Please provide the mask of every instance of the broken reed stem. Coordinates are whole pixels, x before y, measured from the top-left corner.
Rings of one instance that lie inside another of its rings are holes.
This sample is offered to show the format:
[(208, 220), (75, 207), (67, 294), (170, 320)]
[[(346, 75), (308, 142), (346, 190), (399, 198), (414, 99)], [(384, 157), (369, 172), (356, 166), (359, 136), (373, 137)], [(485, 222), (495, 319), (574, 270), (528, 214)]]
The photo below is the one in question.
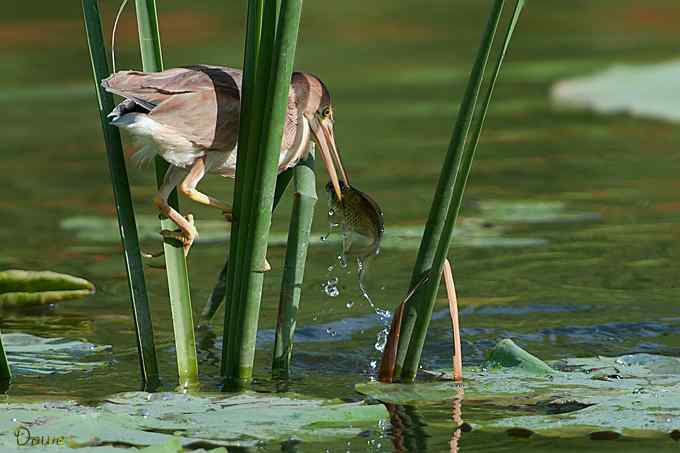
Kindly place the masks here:
[(107, 154), (107, 158), (112, 184), (115, 205), (123, 248), (136, 333), (138, 350), (142, 374), (147, 391), (158, 387), (159, 377), (154, 343), (153, 330), (144, 273), (143, 263), (140, 251), (135, 217), (120, 136), (118, 129), (110, 125), (106, 116), (114, 107), (113, 96), (101, 87), (101, 80), (109, 76), (109, 71), (97, 0), (83, 0), (82, 4), (86, 31), (100, 118)]
[(272, 369), (273, 373), (283, 377), (288, 375), (292, 352), (297, 313), (299, 308), (315, 206), (317, 201), (316, 182), (314, 167), (314, 153), (310, 152), (307, 158), (299, 163), (294, 169), (295, 185), (294, 198), (290, 222), (279, 302)]
[(447, 258), (444, 263), (443, 276), (445, 283), (449, 306), (449, 310), (452, 323), (453, 349), (453, 357), (452, 361), (453, 369), (453, 378), (454, 382), (462, 382), (463, 377), (462, 372), (462, 354), (460, 330), (459, 315), (456, 293), (451, 264)]
[[(266, 256), (282, 137), (300, 21), (302, 0), (282, 0), (273, 51), (268, 55), (264, 53), (267, 29), (263, 27), (259, 67), (262, 59), (271, 58), (271, 75), (266, 93), (266, 105), (259, 124), (261, 137), (257, 153), (253, 153), (254, 148), (249, 148), (249, 153), (257, 157), (257, 164), (251, 191), (252, 199), (248, 207), (250, 214), (248, 228), (240, 230), (238, 240), (244, 251), (243, 257), (236, 256), (235, 271), (239, 272), (239, 289), (231, 292), (230, 338), (225, 377), (226, 382), (238, 385), (248, 384), (252, 378), (255, 347), (264, 274), (263, 267)], [(264, 12), (275, 15), (277, 2), (271, 1)]]
[(5, 383), (11, 380), (12, 376), (11, 370), (6, 355), (2, 339), (2, 334), (0, 331), (0, 384)]
[[(514, 14), (505, 37), (505, 41), (497, 59), (493, 77), (487, 89), (479, 119), (475, 124), (471, 136), (470, 131), (481, 86), (497, 28), (503, 12), (505, 0), (496, 0), (480, 47), (462, 103), (449, 148), (440, 177), (412, 276), (412, 285), (429, 272), (435, 275), (441, 274), (453, 235), (453, 230), (460, 207), (465, 186), (491, 97), (512, 33), (524, 4), (523, 0), (517, 0)], [(395, 374), (403, 382), (410, 382), (414, 380), (417, 372), (439, 285), (439, 279), (433, 279), (416, 293), (411, 304), (407, 306), (401, 325), (401, 336), (399, 341)]]
[[(173, 244), (169, 241), (164, 241), (164, 253), (175, 340), (178, 370), (179, 386), (183, 389), (198, 387), (198, 368), (187, 266), (182, 246), (178, 244)], [(143, 70), (149, 72), (163, 71), (163, 66), (155, 0), (135, 0), (141, 54)], [(160, 187), (169, 165), (161, 158), (157, 156), (155, 160), (157, 186)], [(173, 230), (178, 227), (169, 219), (163, 218), (161, 222), (161, 229)], [(173, 208), (178, 209), (177, 193), (175, 189), (168, 200)]]

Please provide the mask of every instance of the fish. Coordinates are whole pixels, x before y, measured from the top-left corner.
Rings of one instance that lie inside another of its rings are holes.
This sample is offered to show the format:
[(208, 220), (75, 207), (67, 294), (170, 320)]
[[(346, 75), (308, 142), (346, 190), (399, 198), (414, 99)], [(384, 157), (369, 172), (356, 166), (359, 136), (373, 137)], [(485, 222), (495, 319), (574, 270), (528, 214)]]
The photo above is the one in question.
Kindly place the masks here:
[(380, 248), (384, 233), (384, 218), (382, 210), (375, 200), (365, 193), (350, 185), (340, 180), (342, 200), (338, 199), (330, 182), (325, 186), (330, 198), (329, 221), (334, 225), (339, 225), (342, 229), (344, 238), (343, 245), (343, 253), (354, 256), (362, 260), (379, 254)]

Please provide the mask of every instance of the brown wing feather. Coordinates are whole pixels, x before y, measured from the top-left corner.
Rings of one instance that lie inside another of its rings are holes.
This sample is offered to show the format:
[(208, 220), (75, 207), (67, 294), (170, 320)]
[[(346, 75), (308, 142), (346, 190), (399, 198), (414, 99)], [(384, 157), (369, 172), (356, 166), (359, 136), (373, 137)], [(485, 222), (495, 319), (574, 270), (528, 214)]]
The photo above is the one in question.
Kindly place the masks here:
[(149, 116), (159, 123), (172, 127), (194, 143), (207, 149), (230, 150), (236, 146), (238, 135), (240, 111), (240, 105), (236, 99), (221, 96), (220, 91), (204, 90), (199, 92), (177, 94), (170, 96), (150, 112)]
[(225, 67), (202, 65), (197, 65), (184, 68), (177, 68), (155, 73), (149, 73), (134, 71), (120, 71), (103, 81), (103, 86), (108, 90), (132, 99), (138, 98), (156, 104), (149, 114), (159, 123), (172, 127), (197, 145), (210, 149), (231, 150), (236, 144), (238, 133), (240, 105), (241, 71)]

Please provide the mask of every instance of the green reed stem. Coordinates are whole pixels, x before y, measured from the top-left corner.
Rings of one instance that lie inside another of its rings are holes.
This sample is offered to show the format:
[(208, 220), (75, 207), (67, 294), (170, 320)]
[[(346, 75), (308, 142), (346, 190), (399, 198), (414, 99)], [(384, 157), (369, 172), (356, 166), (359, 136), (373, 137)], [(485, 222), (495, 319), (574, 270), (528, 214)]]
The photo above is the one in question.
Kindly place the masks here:
[(12, 377), (12, 375), (8, 360), (7, 359), (2, 339), (2, 334), (0, 331), (0, 383), (9, 381)]
[[(221, 305), (226, 293), (228, 266), (229, 260), (227, 259), (219, 274), (216, 282), (206, 304), (201, 312), (200, 321), (201, 324), (209, 324)], [(274, 197), (274, 205), (273, 210), (275, 210), (280, 200), (293, 177), (294, 169), (289, 169), (278, 175)]]
[(478, 53), (460, 110), (428, 220), (412, 277), (413, 286), (427, 274), (434, 275), (414, 296), (412, 303), (408, 304), (402, 322), (395, 374), (404, 382), (413, 381), (417, 372), (439, 285), (439, 279), (447, 253), (451, 244), (456, 219), (461, 206), (464, 189), (492, 94), (513, 30), (524, 4), (524, 0), (518, 0), (513, 18), (506, 34), (504, 44), (495, 65), (493, 75), (482, 103), (482, 108), (479, 118), (470, 136), (471, 126), (475, 112), (475, 106), (483, 82), (485, 70), (505, 4), (505, 0), (496, 0)]
[[(182, 247), (164, 240), (164, 251), (177, 357), (179, 384), (181, 388), (198, 387), (198, 368), (187, 266)], [(138, 28), (143, 70), (148, 72), (163, 71), (162, 55), (155, 0), (135, 0)], [(155, 158), (157, 186), (161, 186), (165, 174), (169, 165), (160, 157)], [(176, 225), (170, 219), (164, 218), (160, 220), (162, 229), (172, 230), (176, 229)], [(173, 208), (178, 209), (177, 193), (175, 189), (169, 199), (169, 203)]]
[(88, 43), (102, 129), (106, 146), (109, 170), (112, 181), (115, 205), (123, 247), (133, 314), (136, 329), (137, 343), (143, 379), (147, 389), (155, 388), (159, 382), (159, 376), (155, 350), (152, 324), (136, 224), (121, 141), (118, 129), (110, 125), (106, 116), (114, 107), (113, 96), (101, 87), (101, 80), (109, 76), (109, 71), (97, 0), (84, 0), (82, 1)]
[[(268, 55), (264, 52), (266, 41), (265, 32), (273, 32), (273, 27), (263, 27), (258, 68), (268, 58), (271, 62), (271, 75), (267, 89), (266, 106), (261, 118), (260, 141), (257, 153), (257, 163), (252, 184), (251, 199), (248, 207), (251, 215), (248, 219), (248, 228), (240, 231), (238, 241), (244, 253), (234, 264), (239, 276), (238, 292), (231, 290), (232, 308), (230, 318), (230, 339), (224, 377), (228, 383), (243, 385), (249, 383), (252, 377), (255, 348), (264, 273), (263, 269), (270, 227), (279, 157), (284, 124), (301, 12), (301, 0), (282, 0), (280, 8), (279, 22), (276, 28), (276, 38), (272, 52)], [(277, 3), (271, 0), (264, 11), (274, 15)], [(249, 154), (255, 149), (250, 142)], [(256, 80), (259, 87), (263, 79)]]
[(310, 153), (306, 159), (302, 161), (294, 168), (295, 174), (295, 190), (288, 237), (279, 303), (273, 361), (273, 372), (284, 376), (288, 374), (292, 352), (294, 335), (301, 294), (315, 205), (317, 201), (316, 182), (314, 167), (314, 154)]
[(225, 319), (224, 324), (224, 344), (222, 358), (222, 375), (228, 381), (232, 380), (233, 374), (226, 371), (235, 361), (240, 345), (238, 338), (240, 313), (243, 309), (240, 295), (247, 236), (251, 223), (255, 180), (262, 124), (271, 69), (271, 54), (275, 35), (276, 9), (274, 0), (249, 0), (248, 9), (241, 102), (240, 122), (233, 208), (235, 221), (232, 225), (228, 271), (227, 275)]

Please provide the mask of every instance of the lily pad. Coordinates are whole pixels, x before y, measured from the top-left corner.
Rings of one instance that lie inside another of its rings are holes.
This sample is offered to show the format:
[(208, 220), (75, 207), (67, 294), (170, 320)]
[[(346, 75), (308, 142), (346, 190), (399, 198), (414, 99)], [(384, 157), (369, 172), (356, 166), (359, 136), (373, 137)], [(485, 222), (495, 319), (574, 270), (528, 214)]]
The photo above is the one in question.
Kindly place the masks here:
[(11, 307), (20, 307), (42, 305), (68, 300), (73, 300), (89, 296), (95, 292), (95, 286), (90, 282), (82, 278), (76, 277), (70, 275), (47, 271), (6, 270), (0, 272), (0, 307), (6, 308)]
[[(490, 225), (482, 219), (474, 218), (467, 218), (458, 223), (454, 245), (459, 246), (482, 247), (520, 247), (545, 245), (546, 240), (538, 238), (525, 238), (508, 236), (503, 225)], [(74, 232), (80, 240), (108, 243), (116, 243), (120, 240), (118, 227), (115, 219), (89, 216), (65, 219), (60, 223), (63, 229)], [(403, 249), (412, 250), (418, 248), (423, 232), (423, 226), (388, 226), (385, 231), (381, 249)], [(230, 236), (223, 221), (199, 220), (196, 225), (199, 232), (198, 244), (224, 242), (228, 241)], [(158, 220), (151, 216), (138, 216), (137, 221), (140, 239), (145, 240), (160, 240)], [(340, 244), (341, 234), (332, 235), (325, 241), (321, 240), (322, 234), (317, 232), (311, 235), (310, 244), (315, 245)], [(285, 247), (287, 240), (287, 233), (279, 232), (271, 232), (268, 243), (272, 247)]]
[(600, 217), (598, 213), (590, 212), (572, 212), (567, 210), (566, 204), (560, 201), (484, 201), (479, 203), (479, 208), (482, 213), (482, 217), (488, 221), (492, 222), (507, 223), (568, 223), (598, 220)]
[(91, 355), (110, 351), (111, 347), (61, 338), (45, 338), (23, 333), (1, 334), (10, 365), (14, 373), (20, 374), (45, 375), (69, 373), (75, 371), (88, 371), (109, 365), (107, 361), (85, 360)]
[(552, 90), (552, 97), (558, 104), (572, 107), (587, 108), (600, 113), (628, 113), (632, 115), (666, 120), (675, 122), (680, 121), (680, 60), (675, 60), (663, 63), (642, 65), (618, 65), (604, 71), (588, 76), (564, 80), (557, 83)]
[(438, 379), (434, 382), (411, 384), (383, 384), (375, 382), (356, 385), (357, 391), (384, 402), (400, 404), (421, 404), (425, 402), (462, 400), (463, 419), (467, 408), (483, 407), (490, 418), (465, 420), (477, 429), (505, 431), (510, 428), (527, 429), (548, 436), (589, 435), (594, 432), (609, 431), (623, 435), (637, 437), (665, 436), (680, 426), (680, 359), (647, 354), (637, 354), (618, 357), (602, 357), (571, 359), (551, 362), (546, 365), (552, 372), (532, 372), (525, 367), (518, 366), (526, 352), (520, 352), (506, 344), (502, 349), (515, 359), (507, 361), (503, 360), (494, 364), (510, 363), (512, 367), (476, 368), (465, 368), (463, 385), (450, 382), (450, 370), (430, 374)]
[(484, 365), (485, 368), (512, 368), (534, 374), (550, 374), (557, 373), (549, 365), (537, 357), (524, 350), (518, 346), (510, 339), (505, 339), (500, 341), (490, 353)]
[[(34, 403), (10, 400), (0, 406), (0, 443), (3, 450), (16, 446), (15, 430), (21, 426), (29, 427), (33, 436), (64, 436), (67, 445), (92, 447), (112, 445), (137, 447), (178, 442), (186, 448), (193, 445), (236, 446), (255, 446), (262, 441), (305, 440), (314, 441), (356, 435), (388, 417), (384, 406), (306, 399), (295, 395), (277, 396), (249, 393), (232, 396), (221, 394), (192, 395), (172, 393), (153, 393), (133, 392), (115, 395), (95, 406), (83, 405), (73, 401), (57, 401)], [(175, 443), (152, 451), (167, 452)]]

